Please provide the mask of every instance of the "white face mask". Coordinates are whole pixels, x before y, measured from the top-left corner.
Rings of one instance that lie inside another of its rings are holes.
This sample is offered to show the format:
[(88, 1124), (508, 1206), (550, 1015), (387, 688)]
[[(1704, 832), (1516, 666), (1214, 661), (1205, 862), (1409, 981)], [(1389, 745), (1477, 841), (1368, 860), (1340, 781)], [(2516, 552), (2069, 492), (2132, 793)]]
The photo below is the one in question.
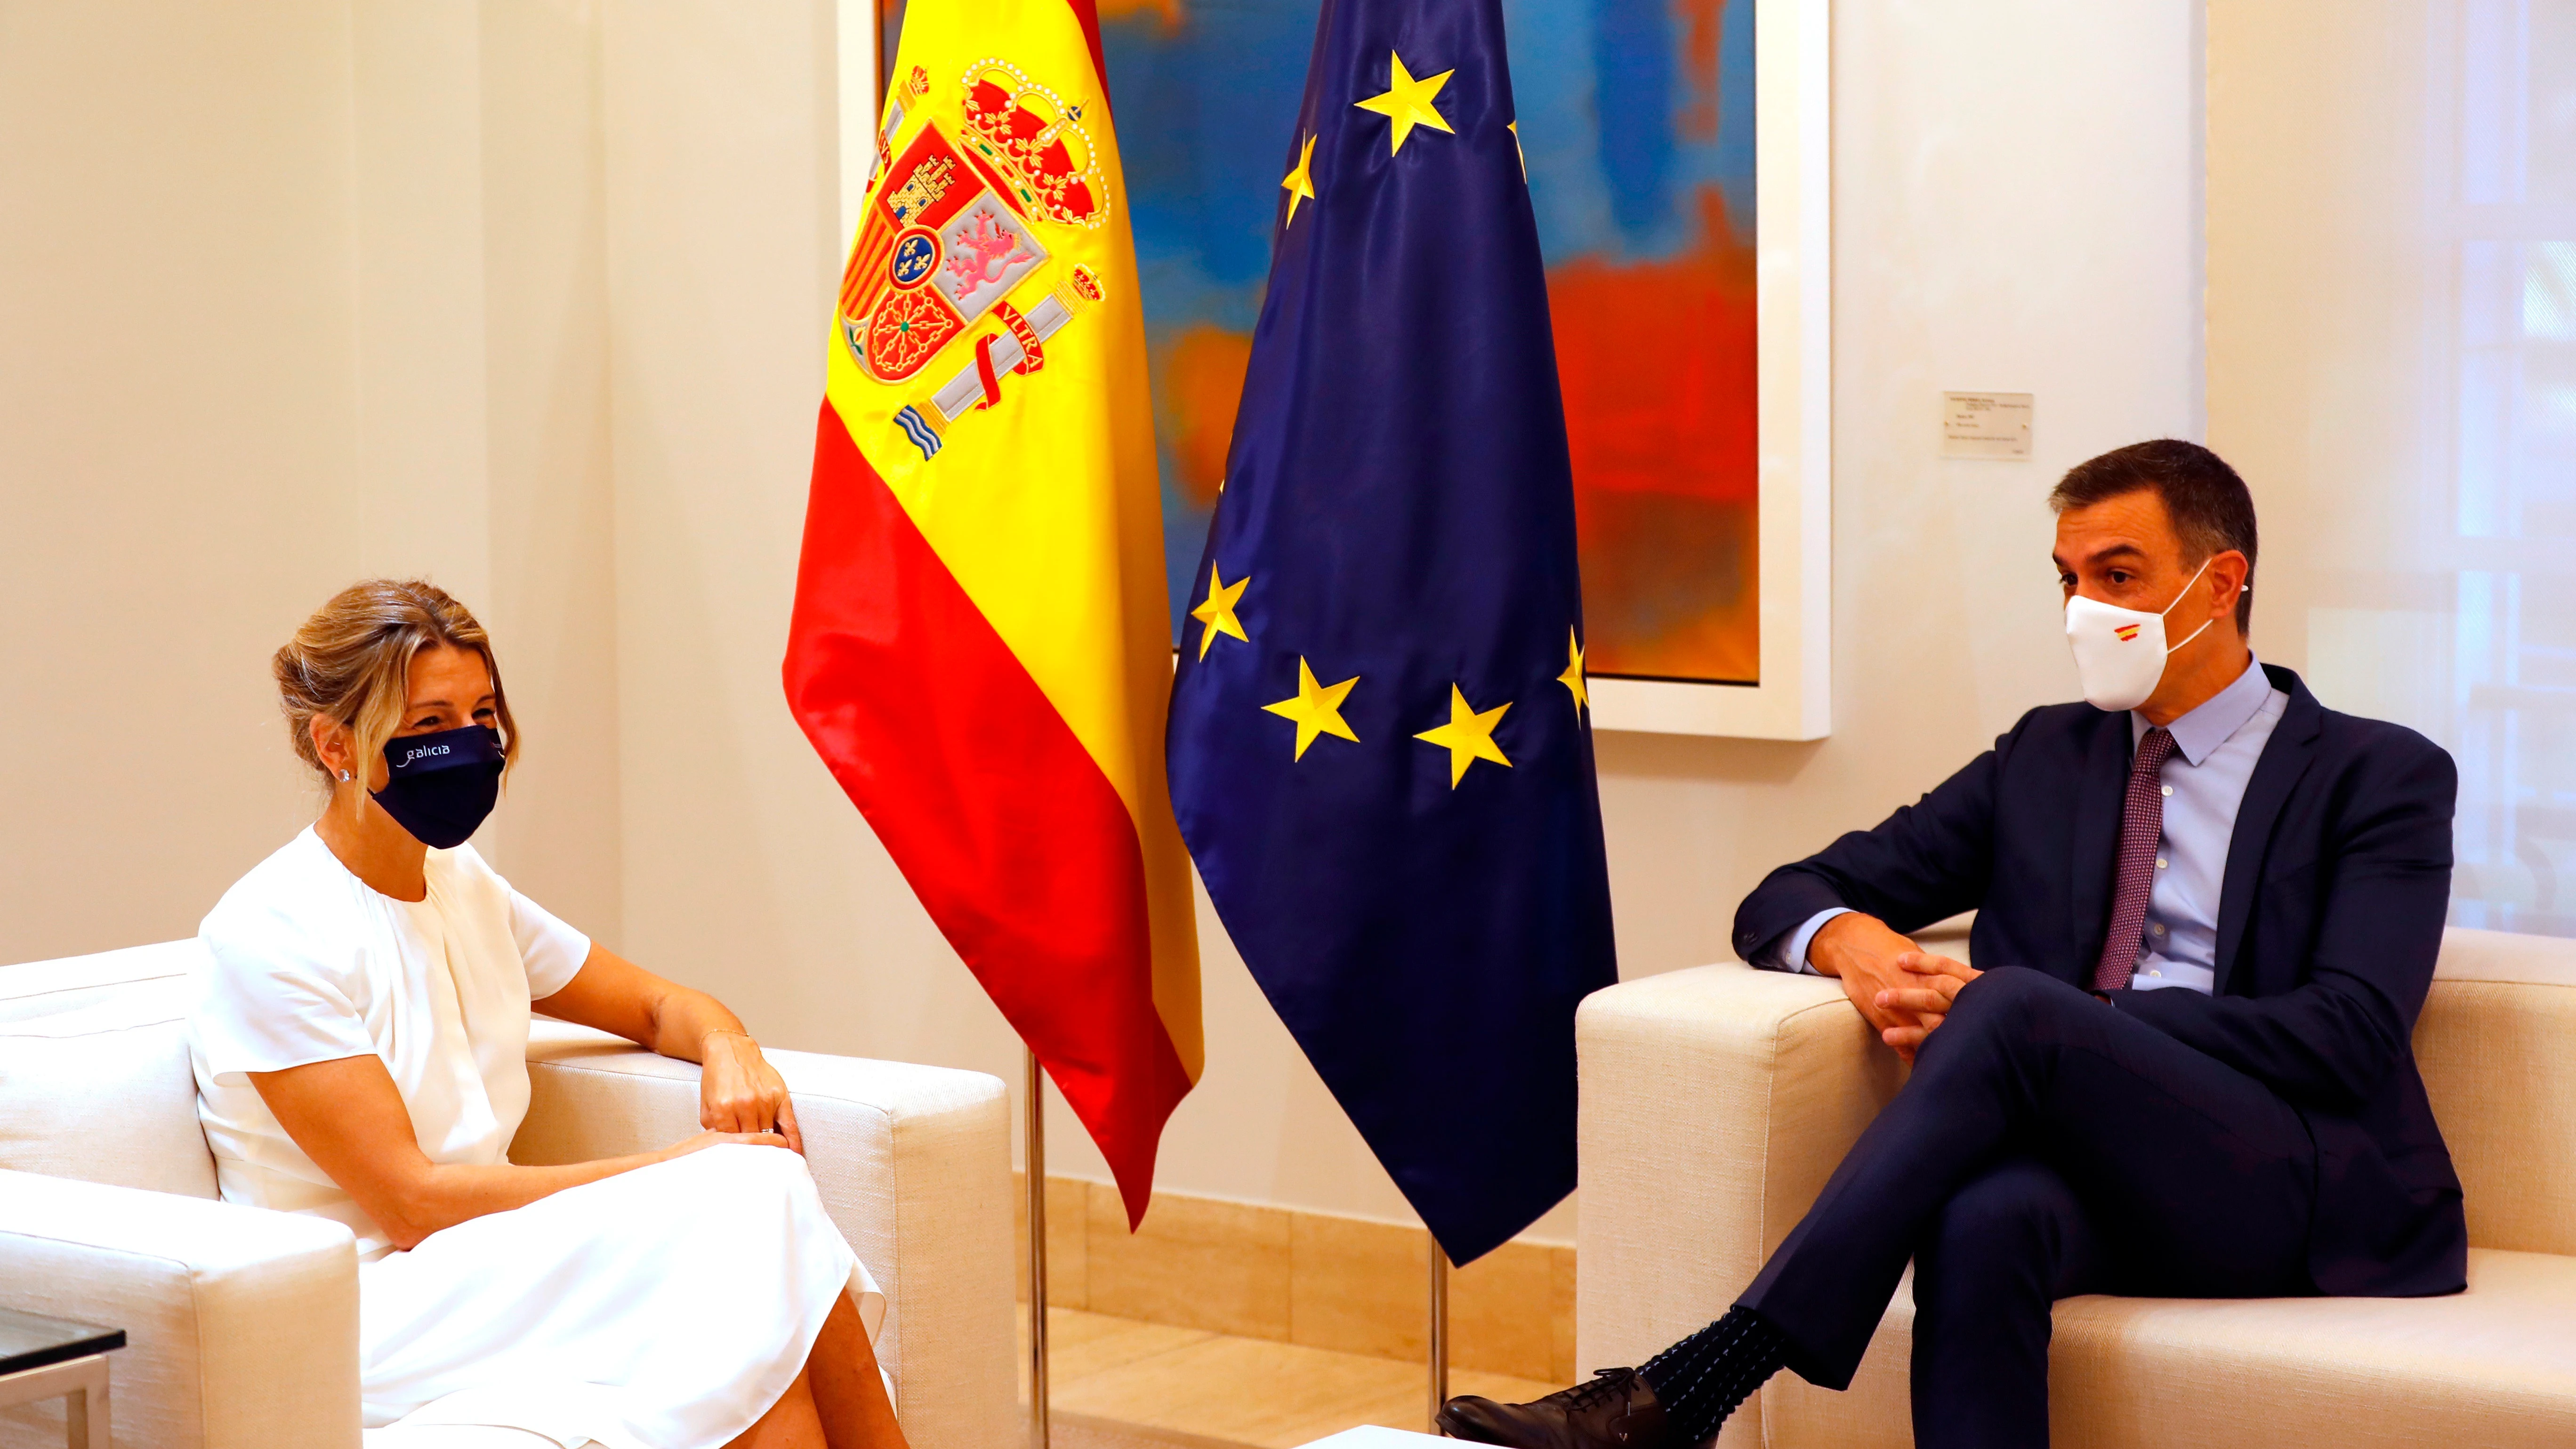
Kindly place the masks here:
[(2099, 709), (2115, 712), (2133, 710), (2150, 698), (2160, 680), (2169, 654), (2194, 640), (2214, 622), (2214, 618), (2170, 649), (2165, 644), (2164, 615), (2187, 595), (2208, 566), (2207, 560), (2164, 612), (2152, 613), (2119, 607), (2077, 595), (2065, 604), (2065, 625), (2085, 699)]

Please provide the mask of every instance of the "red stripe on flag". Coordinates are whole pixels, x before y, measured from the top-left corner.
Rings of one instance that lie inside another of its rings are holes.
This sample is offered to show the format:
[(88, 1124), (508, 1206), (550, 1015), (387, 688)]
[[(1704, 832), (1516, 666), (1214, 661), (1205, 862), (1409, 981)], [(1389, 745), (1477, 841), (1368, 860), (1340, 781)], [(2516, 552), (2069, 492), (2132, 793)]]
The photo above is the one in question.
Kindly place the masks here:
[(827, 400), (822, 410), (784, 682), (793, 714), (942, 930), (1044, 1066), (1108, 1159), (1134, 1224), (1148, 1201), (1160, 1128), (1191, 1084), (1154, 1006), (1145, 876), (1135, 824), (1109, 780), (856, 448)]

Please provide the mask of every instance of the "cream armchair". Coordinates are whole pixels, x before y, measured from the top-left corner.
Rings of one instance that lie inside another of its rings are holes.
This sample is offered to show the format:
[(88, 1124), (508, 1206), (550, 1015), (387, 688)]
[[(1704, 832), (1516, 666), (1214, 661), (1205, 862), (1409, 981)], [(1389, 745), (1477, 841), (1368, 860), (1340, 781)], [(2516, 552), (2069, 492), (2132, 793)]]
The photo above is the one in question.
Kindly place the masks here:
[[(2053, 1441), (2092, 1449), (2230, 1445), (2488, 1449), (2576, 1445), (2576, 942), (2453, 929), (2414, 1038), (2418, 1061), (2462, 1179), (2472, 1246), (2467, 1293), (2435, 1299), (2140, 1300), (2088, 1295), (2058, 1304), (2051, 1364)], [(1723, 964), (1628, 982), (1589, 997), (1577, 1018), (1581, 1074), (1578, 1342), (1582, 1368), (1633, 1363), (1721, 1313), (1812, 1202), (1840, 1158), (1900, 1083), (1898, 1067), (1846, 1003), (1836, 982)], [(1901, 1289), (1848, 1393), (1828, 1393), (1781, 1374), (1729, 1422), (1720, 1447), (1869, 1449), (1910, 1444), (1907, 1371), (1913, 1303)]]
[[(189, 941), (0, 969), (0, 1305), (125, 1328), (130, 1346), (112, 1357), (112, 1405), (117, 1444), (165, 1449), (360, 1449), (356, 1262), (352, 1235), (337, 1223), (216, 1202), (213, 1162), (197, 1125), (183, 1028), (198, 946)], [(1022, 1437), (1015, 1375), (1008, 1100), (998, 1079), (975, 1073), (782, 1051), (771, 1053), (793, 1092), (812, 1170), (832, 1216), (889, 1296), (880, 1349), (910, 1441), (919, 1449), (997, 1449)], [(696, 1070), (587, 1029), (540, 1021), (529, 1046), (533, 1102), (511, 1152), (518, 1162), (552, 1163), (645, 1150), (696, 1131)], [(364, 1433), (366, 1449), (536, 1449), (538, 1441), (508, 1430), (395, 1428)], [(0, 1449), (64, 1443), (59, 1402), (0, 1411)]]

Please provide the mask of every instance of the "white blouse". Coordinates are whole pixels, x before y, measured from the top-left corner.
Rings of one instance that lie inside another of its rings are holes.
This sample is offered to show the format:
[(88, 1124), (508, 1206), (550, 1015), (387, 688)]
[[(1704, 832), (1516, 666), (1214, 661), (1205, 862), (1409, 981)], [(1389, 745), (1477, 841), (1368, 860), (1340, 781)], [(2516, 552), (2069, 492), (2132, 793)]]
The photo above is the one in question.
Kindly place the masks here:
[(427, 1156), (442, 1163), (500, 1165), (530, 1102), (525, 1055), (531, 1004), (564, 988), (585, 961), (591, 942), (519, 895), (469, 847), (427, 853), (427, 899), (399, 902), (366, 887), (308, 830), (237, 882), (200, 927), (212, 960), (190, 1035), (201, 1114), (225, 1200), (334, 1218), (358, 1236), (361, 1393), (365, 1425), (493, 1425), (522, 1429), (563, 1449), (719, 1449), (749, 1428), (794, 1381), (834, 1306), (847, 1296), (873, 1340), (886, 1300), (833, 1224), (801, 1156), (776, 1146), (724, 1145), (653, 1164), (452, 1225), (404, 1252), (288, 1138), (245, 1075), (372, 1053), (385, 1061)]
[(512, 889), (470, 846), (426, 853), (427, 898), (411, 903), (384, 896), (356, 878), (309, 827), (234, 885), (201, 924), (200, 938), (213, 958), (190, 1034), (201, 1116), (225, 1201), (331, 1217), (353, 1228), (363, 1262), (392, 1251), (389, 1236), (289, 1138), (245, 1075), (373, 1053), (382, 1058), (408, 1110), (422, 1151), (440, 1164), (502, 1164), (530, 1101), (525, 1056), (531, 1005), (568, 985), (587, 957), (591, 941)]

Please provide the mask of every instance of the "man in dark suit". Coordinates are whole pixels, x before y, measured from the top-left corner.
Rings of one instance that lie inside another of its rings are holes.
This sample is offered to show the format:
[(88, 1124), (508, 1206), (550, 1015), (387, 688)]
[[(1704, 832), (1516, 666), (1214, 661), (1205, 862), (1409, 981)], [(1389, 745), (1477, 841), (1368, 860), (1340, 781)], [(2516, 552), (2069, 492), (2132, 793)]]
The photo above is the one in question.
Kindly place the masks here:
[[(1712, 1436), (1735, 1406), (1780, 1367), (1835, 1390), (1847, 1386), (1910, 1258), (1916, 1266), (1912, 1404), (1918, 1446), (2044, 1446), (2051, 1302), (2084, 1292), (2183, 1297), (2442, 1294), (2464, 1288), (2467, 1244), (2459, 1186), (2411, 1055), (2411, 1030), (2429, 987), (2447, 907), (2456, 770), (2446, 752), (2405, 728), (2324, 709), (2291, 671), (2260, 665), (2246, 643), (2257, 529), (2249, 493), (2208, 449), (2169, 439), (2122, 448), (2071, 469), (2052, 494), (2067, 625), (2088, 702), (2039, 708), (1918, 803), (1769, 876), (1738, 909), (1735, 944), (1754, 965), (1839, 976), (1855, 1007), (1915, 1069), (1728, 1315), (1647, 1362), (1524, 1406), (1454, 1399), (1440, 1417), (1450, 1435), (1529, 1449), (1682, 1449)], [(1972, 967), (1919, 950), (1904, 933), (1973, 907)]]

